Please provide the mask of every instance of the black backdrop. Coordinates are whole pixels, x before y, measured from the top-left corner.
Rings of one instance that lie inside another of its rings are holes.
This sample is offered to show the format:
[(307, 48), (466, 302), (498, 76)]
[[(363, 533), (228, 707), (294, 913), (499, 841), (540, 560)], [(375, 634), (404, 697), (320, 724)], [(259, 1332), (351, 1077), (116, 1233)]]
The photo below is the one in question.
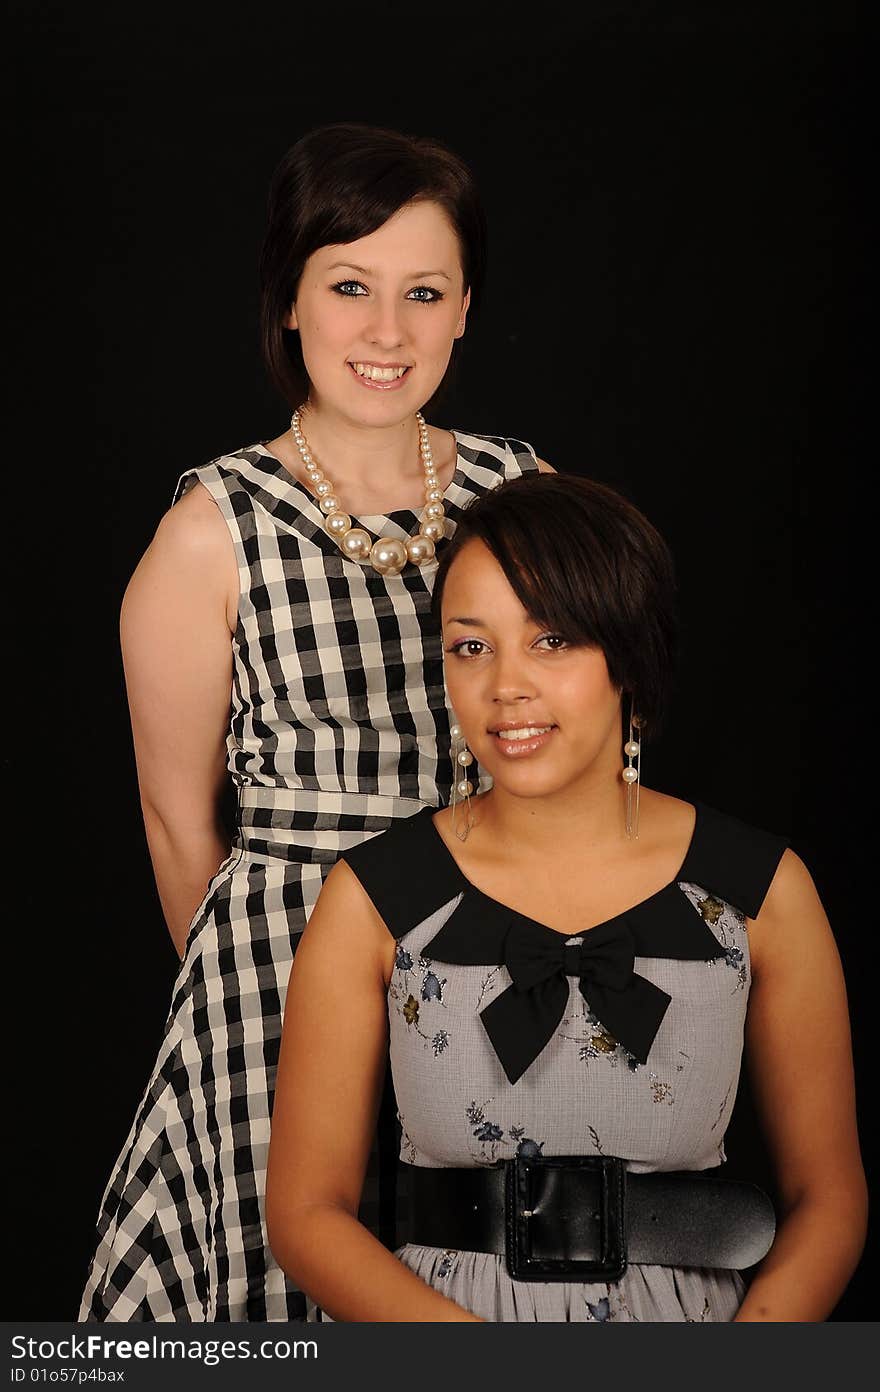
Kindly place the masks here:
[[(852, 556), (867, 539), (851, 485), (866, 439), (866, 322), (859, 318), (865, 267), (866, 37), (846, 5), (679, 6), (588, 4), (575, 15), (486, 4), (415, 12), (409, 4), (252, 7), (226, 18), (215, 4), (69, 5), (13, 0), (15, 130), (6, 169), (17, 255), (8, 261), (18, 375), (6, 463), (6, 547), (20, 543), (7, 591), (12, 819), (5, 883), (16, 886), (10, 941), (22, 951), (11, 979), (16, 1161), (13, 1318), (72, 1318), (90, 1251), (97, 1202), (156, 1053), (175, 966), (151, 878), (139, 814), (116, 629), (122, 591), (183, 469), (284, 428), (285, 412), (264, 381), (256, 347), (256, 263), (269, 175), (284, 151), (310, 125), (351, 118), (442, 137), (474, 165), (491, 219), (490, 281), (483, 313), (469, 328), (457, 384), (435, 423), (526, 438), (561, 471), (586, 472), (623, 490), (662, 528), (678, 559), (685, 644), (677, 706), (662, 743), (647, 750), (647, 782), (787, 834), (811, 868), (836, 930), (848, 977), (864, 1110), (870, 998), (862, 824), (853, 806), (857, 773), (869, 767)], [(766, 1179), (766, 1162), (743, 1087), (728, 1141), (732, 1168)], [(837, 1311), (837, 1319), (867, 1319), (867, 1259)], [(807, 1018), (793, 1049), (818, 1046)]]

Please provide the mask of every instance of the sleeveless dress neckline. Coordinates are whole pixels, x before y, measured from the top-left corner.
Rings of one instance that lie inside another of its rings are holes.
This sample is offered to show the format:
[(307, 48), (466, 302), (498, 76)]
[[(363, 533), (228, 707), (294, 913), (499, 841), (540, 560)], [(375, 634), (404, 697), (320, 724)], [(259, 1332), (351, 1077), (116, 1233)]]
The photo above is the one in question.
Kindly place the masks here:
[(695, 817), (689, 840), (678, 870), (674, 876), (650, 894), (619, 912), (588, 927), (571, 933), (565, 933), (533, 918), (512, 906), (496, 899), (482, 890), (466, 876), (438, 830), (435, 820), (436, 809), (426, 808), (415, 816), (428, 819), (434, 836), (462, 882), (462, 889), (482, 903), (504, 913), (513, 914), (541, 930), (565, 941), (581, 937), (596, 930), (610, 927), (659, 901), (667, 899), (670, 888), (687, 878), (684, 872), (698, 839), (698, 831), (701, 821), (701, 804), (692, 803)]
[[(379, 535), (383, 524), (387, 523), (408, 531), (419, 515), (414, 509), (398, 509), (387, 513), (375, 514), (363, 514), (358, 517), (352, 517), (352, 525), (361, 527), (375, 535)], [(294, 487), (307, 501), (310, 506), (312, 514), (317, 516), (323, 529), (324, 517), (315, 498), (304, 485), (264, 443), (260, 442), (256, 447), (264, 459), (272, 462), (275, 467), (273, 471), (280, 480)], [(460, 432), (450, 428), (449, 432), (455, 441), (455, 469), (442, 497), (445, 504), (448, 500), (451, 488), (464, 486), (467, 481), (460, 445)], [(378, 527), (370, 524), (379, 523)]]

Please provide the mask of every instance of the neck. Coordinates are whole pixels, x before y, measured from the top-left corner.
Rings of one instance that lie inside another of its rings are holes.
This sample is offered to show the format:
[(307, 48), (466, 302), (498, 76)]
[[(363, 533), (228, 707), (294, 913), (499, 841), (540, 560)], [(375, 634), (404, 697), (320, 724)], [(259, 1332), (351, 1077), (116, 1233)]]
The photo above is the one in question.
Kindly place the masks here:
[(612, 771), (604, 769), (566, 789), (554, 791), (551, 796), (526, 798), (515, 796), (497, 785), (475, 804), (475, 829), (480, 829), (482, 844), (503, 846), (505, 858), (512, 855), (556, 859), (576, 854), (579, 858), (626, 842), (625, 821), (625, 787), (619, 777), (619, 767)]
[(402, 481), (422, 477), (423, 470), (419, 448), (418, 422), (414, 412), (403, 420), (389, 425), (373, 426), (360, 424), (318, 404), (309, 403), (300, 412), (300, 427), (308, 442), (310, 453), (333, 483), (344, 489), (353, 485), (391, 496)]

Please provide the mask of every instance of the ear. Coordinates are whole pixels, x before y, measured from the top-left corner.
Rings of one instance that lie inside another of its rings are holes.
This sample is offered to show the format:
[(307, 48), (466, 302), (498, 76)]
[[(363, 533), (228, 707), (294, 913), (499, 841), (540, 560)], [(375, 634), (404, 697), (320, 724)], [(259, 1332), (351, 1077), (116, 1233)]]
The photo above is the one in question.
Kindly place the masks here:
[(298, 330), (298, 322), (295, 309), (295, 304), (292, 304), (289, 312), (284, 321), (283, 327), (289, 330)]
[(472, 296), (469, 288), (464, 297), (458, 323), (454, 335), (455, 339), (463, 336), (465, 330), (466, 318)]

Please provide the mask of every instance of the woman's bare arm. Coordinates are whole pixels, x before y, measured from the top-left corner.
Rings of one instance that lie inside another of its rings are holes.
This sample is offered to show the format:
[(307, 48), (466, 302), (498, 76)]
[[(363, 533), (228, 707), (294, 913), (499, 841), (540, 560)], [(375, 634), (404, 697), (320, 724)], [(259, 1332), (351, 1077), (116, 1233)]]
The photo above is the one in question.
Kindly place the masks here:
[(760, 915), (750, 929), (753, 979), (747, 1021), (747, 1049), (754, 1094), (774, 1161), (782, 1209), (776, 1240), (755, 1276), (736, 1319), (742, 1321), (822, 1321), (831, 1313), (857, 1264), (864, 1242), (867, 1205), (866, 1188), (857, 1135), (849, 1022), (842, 968), (828, 922), (812, 881), (802, 862), (789, 850), (783, 858)]
[(210, 879), (230, 851), (219, 813), (220, 796), (226, 779), (225, 744), (230, 715), (232, 660), (230, 624), (238, 597), (238, 579), (232, 542), (220, 512), (200, 485), (192, 489), (164, 518), (130, 582), (122, 605), (121, 640), (145, 829), (162, 907), (177, 951), (182, 955), (188, 927)]
[(350, 868), (342, 861), (330, 872), (297, 950), (290, 979), (275, 1096), (267, 1182), (267, 1222), (271, 1248), (280, 1265), (332, 1318), (352, 1322), (481, 1322), (414, 1275), (359, 1223), (356, 1215), (385, 1071), (387, 1043), (387, 982), (393, 964), (394, 942)]

